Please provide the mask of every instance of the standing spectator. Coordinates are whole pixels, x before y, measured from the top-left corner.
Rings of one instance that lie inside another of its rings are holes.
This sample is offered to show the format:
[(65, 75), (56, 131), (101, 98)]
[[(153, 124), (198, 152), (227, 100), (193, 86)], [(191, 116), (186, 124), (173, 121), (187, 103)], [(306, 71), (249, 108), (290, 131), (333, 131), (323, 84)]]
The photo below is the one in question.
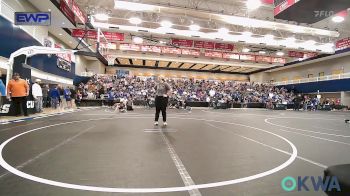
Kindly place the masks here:
[(42, 89), (40, 85), (41, 80), (40, 79), (36, 79), (34, 84), (32, 86), (32, 93), (35, 103), (35, 109), (37, 113), (38, 113), (42, 112), (43, 100), (43, 96)]
[(57, 86), (57, 87), (59, 94), (59, 101), (60, 109), (64, 109), (64, 108), (66, 104), (63, 102), (65, 102), (64, 95), (64, 88), (60, 85)]
[(29, 94), (29, 86), (27, 82), (19, 77), (21, 76), (17, 73), (14, 73), (13, 75), (13, 79), (10, 80), (7, 87), (7, 95), (8, 99), (12, 100), (13, 105), (15, 109), (15, 115), (18, 116), (21, 114), (21, 111), (20, 107), (22, 107), (23, 112), (25, 116), (28, 116), (27, 107), (27, 97)]
[(133, 101), (132, 97), (130, 97), (127, 99), (126, 108), (127, 106), (127, 111), (133, 111), (134, 110), (133, 107)]
[(82, 99), (82, 95), (79, 89), (76, 94), (75, 102), (78, 109), (80, 109), (80, 104)]
[[(0, 105), (2, 105), (2, 96), (5, 96), (5, 86), (2, 80), (0, 78)], [(1, 76), (1, 72), (0, 74)]]
[(57, 109), (59, 103), (60, 95), (59, 90), (57, 85), (56, 87), (54, 87), (51, 89), (49, 94), (50, 94), (51, 103), (51, 107), (55, 109)]
[(70, 109), (72, 108), (71, 96), (71, 92), (69, 88), (70, 87), (66, 87), (64, 90), (64, 98), (66, 101), (67, 108)]
[(48, 85), (46, 84), (42, 86), (44, 87), (42, 89), (43, 97), (43, 107), (45, 108), (49, 107), (49, 92), (50, 90)]
[(72, 107), (74, 103), (75, 104), (76, 95), (76, 91), (75, 91), (74, 87), (70, 87), (69, 90), (70, 88), (71, 95), (71, 99)]

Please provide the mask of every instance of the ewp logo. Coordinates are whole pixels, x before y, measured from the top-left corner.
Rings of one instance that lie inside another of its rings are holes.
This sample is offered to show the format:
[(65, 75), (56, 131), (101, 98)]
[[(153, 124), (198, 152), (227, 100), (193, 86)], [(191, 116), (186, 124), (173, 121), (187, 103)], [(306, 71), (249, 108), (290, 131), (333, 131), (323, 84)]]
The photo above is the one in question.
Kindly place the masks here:
[(336, 176), (326, 176), (324, 180), (321, 176), (316, 177), (312, 176), (311, 177), (307, 176), (302, 177), (300, 176), (296, 179), (292, 177), (288, 176), (289, 177), (285, 177), (281, 182), (281, 185), (282, 189), (288, 192), (295, 190), (297, 187), (297, 191), (310, 191), (310, 187), (306, 186), (306, 182), (310, 179), (312, 183), (312, 187), (314, 191), (321, 191), (319, 190), (331, 192), (334, 189), (340, 193), (341, 189), (338, 180)]
[(15, 12), (15, 25), (32, 25), (47, 26), (51, 25), (51, 13), (49, 12)]

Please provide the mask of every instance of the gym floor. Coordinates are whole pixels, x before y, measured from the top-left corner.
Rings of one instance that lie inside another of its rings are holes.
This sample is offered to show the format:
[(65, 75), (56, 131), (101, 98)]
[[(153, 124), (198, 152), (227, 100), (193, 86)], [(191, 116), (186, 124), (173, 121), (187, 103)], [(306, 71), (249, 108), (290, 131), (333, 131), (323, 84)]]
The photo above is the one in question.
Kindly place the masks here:
[(344, 123), (344, 119), (350, 114), (341, 112), (311, 112), (251, 110), (227, 110), (195, 109), (190, 112), (168, 108), (168, 127), (162, 127), (162, 123), (157, 127), (153, 126), (154, 110), (138, 109), (132, 112), (120, 113), (104, 108), (93, 109), (0, 126), (0, 166), (0, 195), (12, 196), (16, 195), (37, 196), (41, 195), (60, 196), (70, 195), (81, 196), (139, 195), (202, 196), (281, 196), (308, 195), (321, 196), (326, 194), (312, 190), (301, 192), (296, 191), (286, 192), (281, 187), (281, 180), (289, 175), (295, 178), (299, 176), (323, 176), (324, 169), (333, 165), (350, 163), (350, 125)]

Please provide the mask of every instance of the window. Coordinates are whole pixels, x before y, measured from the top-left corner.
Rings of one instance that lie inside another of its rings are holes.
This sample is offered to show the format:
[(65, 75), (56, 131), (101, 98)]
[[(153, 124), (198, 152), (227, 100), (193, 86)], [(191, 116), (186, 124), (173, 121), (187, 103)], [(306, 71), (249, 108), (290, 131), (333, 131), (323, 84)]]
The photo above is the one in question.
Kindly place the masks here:
[(313, 74), (308, 74), (308, 78), (313, 78), (314, 77)]
[(324, 72), (320, 72), (319, 75), (319, 77), (323, 77), (325, 75)]

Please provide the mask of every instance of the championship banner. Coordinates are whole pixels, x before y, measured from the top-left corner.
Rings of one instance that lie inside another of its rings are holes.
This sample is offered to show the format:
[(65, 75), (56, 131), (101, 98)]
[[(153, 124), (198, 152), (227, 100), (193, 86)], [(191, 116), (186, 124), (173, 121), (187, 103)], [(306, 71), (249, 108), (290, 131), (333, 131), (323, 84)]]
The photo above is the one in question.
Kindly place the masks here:
[(211, 51), (205, 51), (205, 56), (208, 57), (222, 58), (222, 53), (221, 52)]
[(87, 22), (87, 18), (81, 10), (75, 1), (72, 1), (72, 9), (71, 9), (77, 18), (78, 19), (84, 24)]
[[(87, 31), (83, 29), (73, 29), (71, 34), (74, 38), (75, 37), (83, 38), (85, 34), (85, 38), (97, 40), (98, 34), (98, 32), (93, 30), (87, 30)], [(107, 40), (112, 42), (115, 41), (124, 41), (124, 35), (123, 33), (111, 32), (102, 32)]]
[(289, 51), (288, 54), (289, 57), (302, 58), (304, 58), (304, 53), (303, 52), (293, 51)]
[(255, 59), (256, 62), (264, 62), (271, 63), (272, 61), (272, 57), (268, 56), (256, 56)]
[(193, 47), (193, 42), (194, 42), (193, 40), (179, 39), (172, 39), (172, 44), (177, 46), (188, 47)]
[(350, 37), (346, 38), (340, 40), (336, 42), (336, 50), (340, 50), (348, 48), (350, 48)]
[(77, 19), (79, 19), (80, 22), (84, 24), (87, 22), (87, 18), (78, 5), (74, 0), (60, 0), (60, 8), (62, 12), (66, 15), (68, 19), (72, 22), (72, 18), (75, 24), (75, 15)]
[(181, 52), (183, 55), (189, 55), (196, 56), (200, 56), (200, 51), (197, 49), (182, 49)]
[(213, 42), (197, 41), (194, 41), (194, 47), (197, 48), (212, 49), (216, 48), (215, 47), (215, 43)]
[(75, 25), (75, 14), (74, 16), (73, 10), (72, 12), (68, 3), (67, 5), (68, 0), (66, 1), (61, 0), (60, 3), (60, 9), (61, 11), (71, 23)]
[(215, 43), (215, 49), (218, 50), (233, 51), (234, 47), (234, 45), (232, 44), (219, 43)]
[(162, 49), (162, 53), (169, 54), (175, 54), (180, 55), (181, 53), (181, 49), (179, 48), (173, 48), (167, 47), (163, 47)]
[(141, 46), (141, 51), (144, 52), (148, 52), (161, 53), (161, 48), (162, 47), (158, 46), (144, 45), (146, 46)]

